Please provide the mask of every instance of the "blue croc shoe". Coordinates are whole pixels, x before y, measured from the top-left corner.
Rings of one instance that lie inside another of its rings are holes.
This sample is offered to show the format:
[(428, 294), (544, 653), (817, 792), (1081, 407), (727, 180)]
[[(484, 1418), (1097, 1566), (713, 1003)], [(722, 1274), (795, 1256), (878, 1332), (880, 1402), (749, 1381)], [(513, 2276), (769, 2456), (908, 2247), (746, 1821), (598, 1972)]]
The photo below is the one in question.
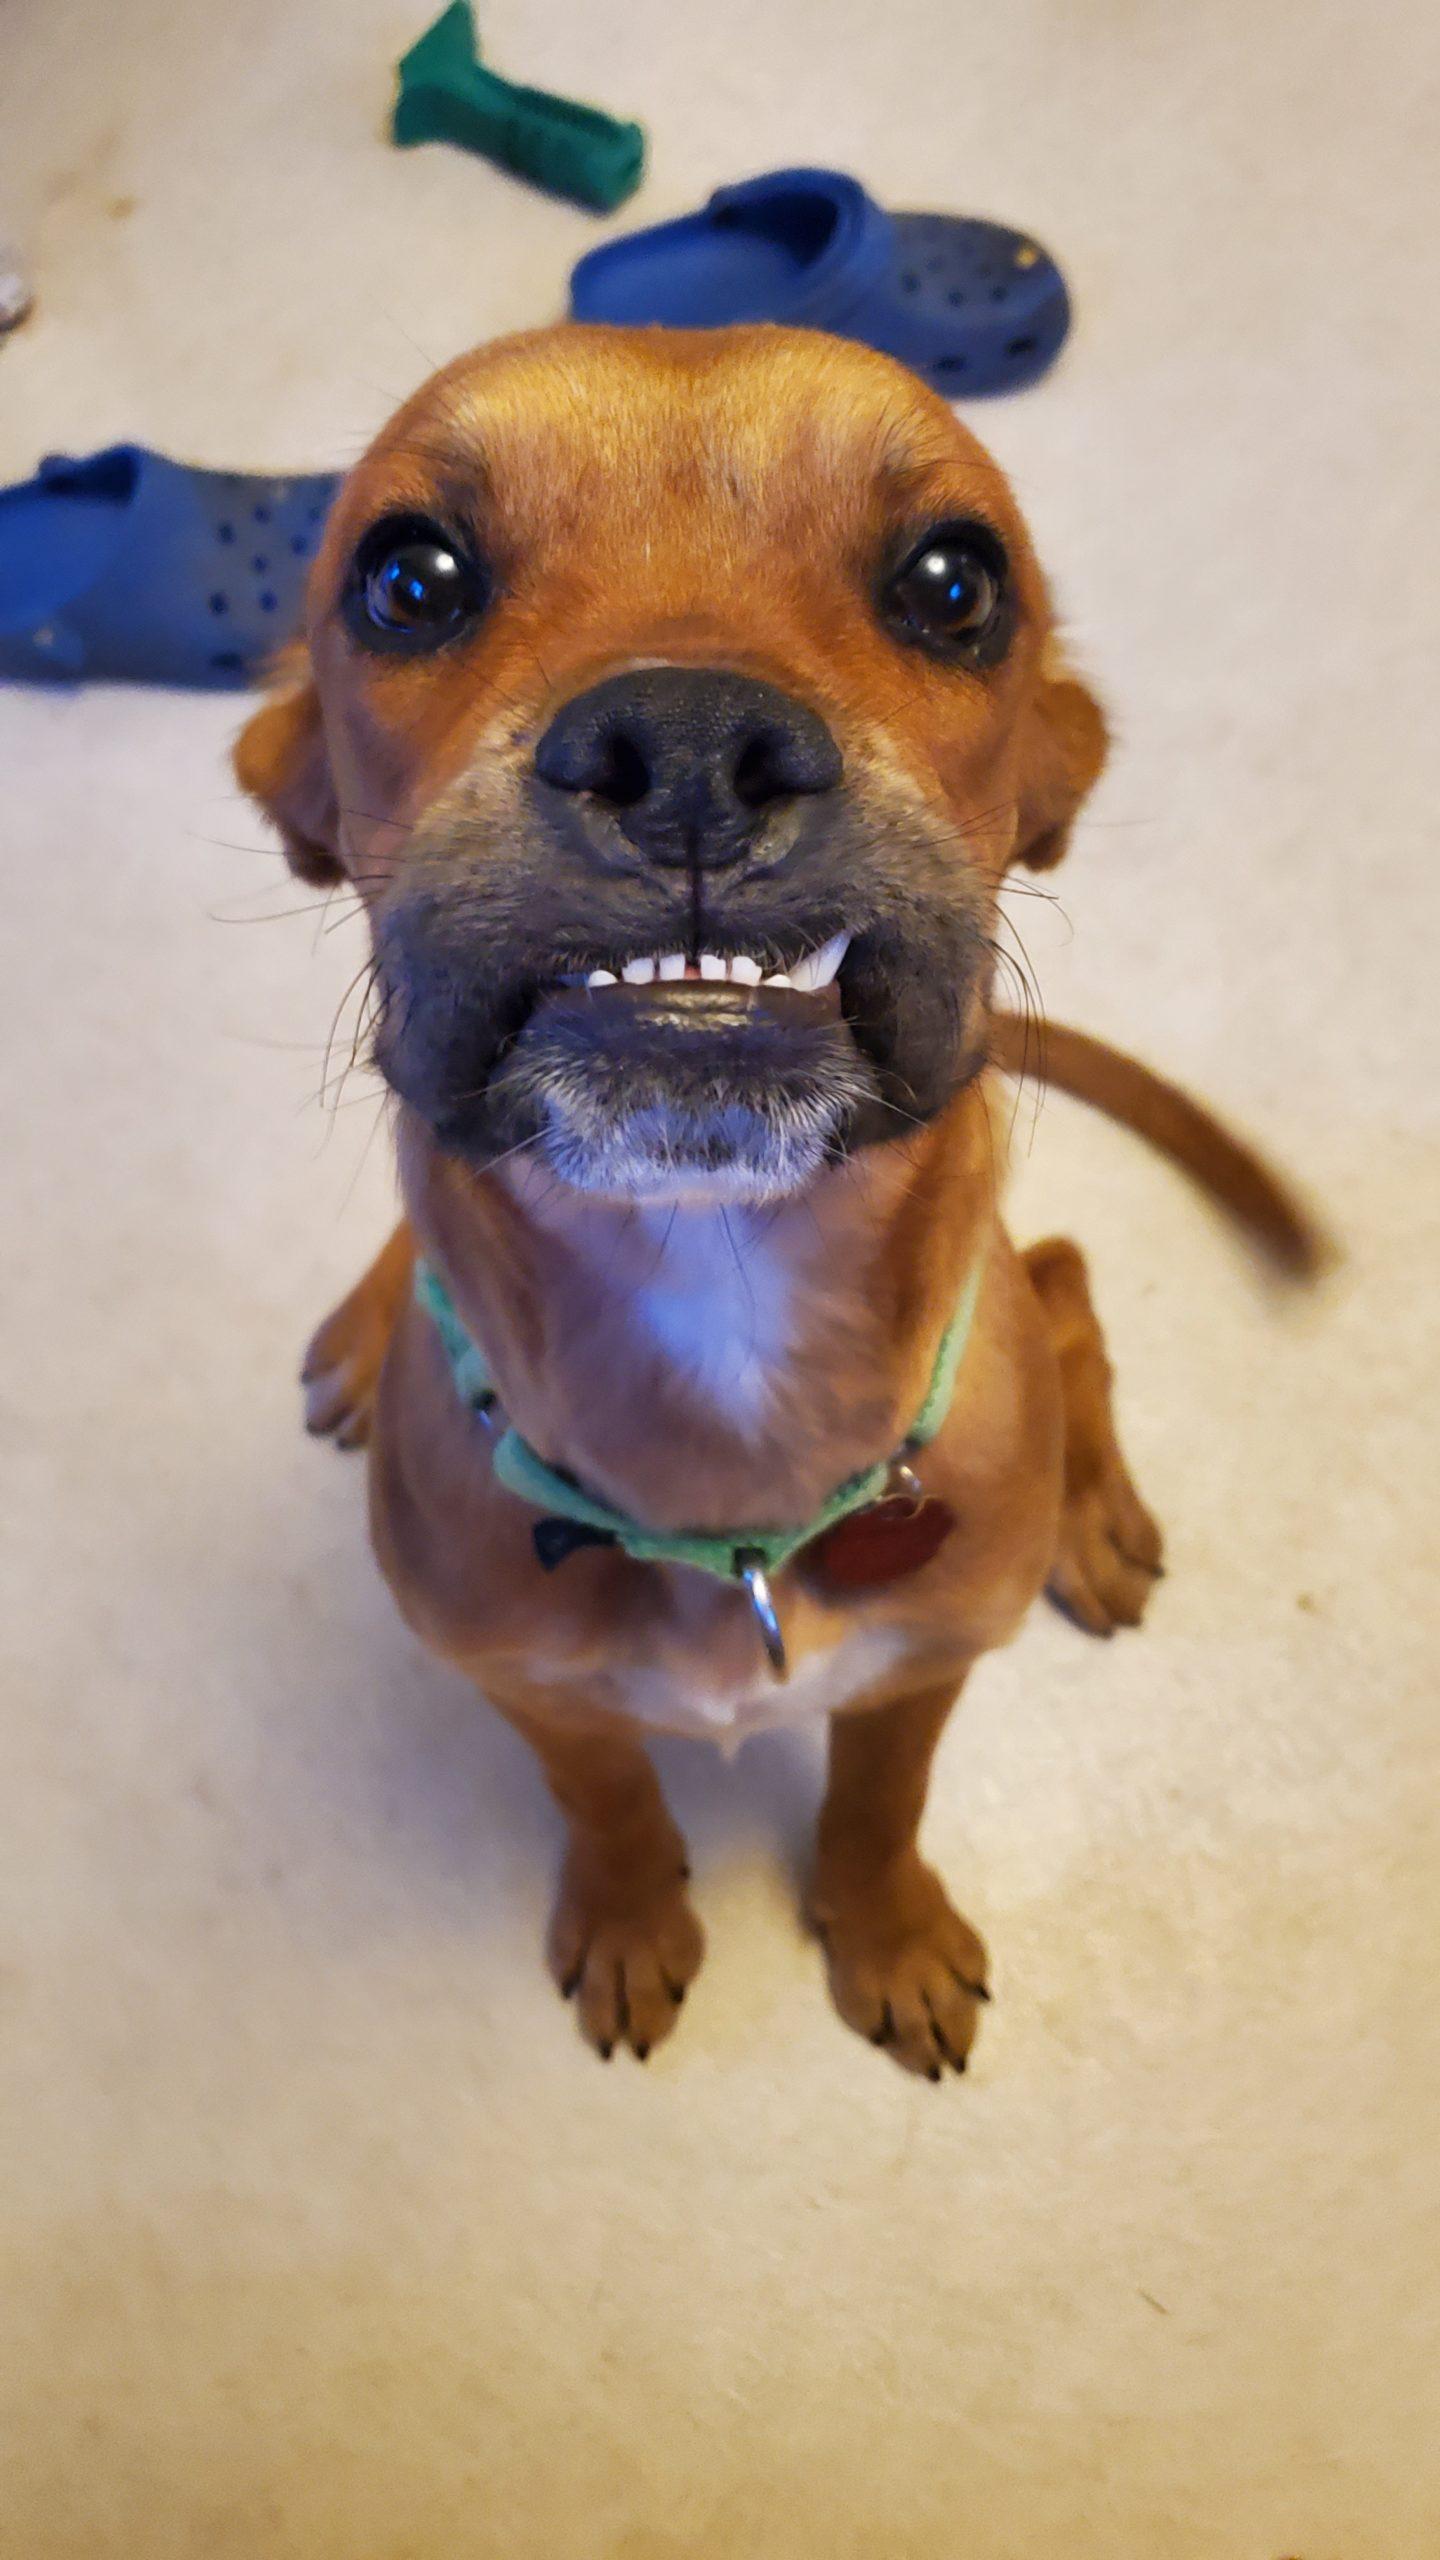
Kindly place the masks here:
[(580, 260), (571, 277), (571, 313), (576, 320), (694, 327), (763, 320), (819, 328), (865, 342), (899, 359), (953, 399), (1012, 390), (1034, 381), (1050, 365), (1067, 335), (1070, 312), (1065, 282), (1050, 255), (1027, 235), (975, 218), (929, 213), (886, 213), (855, 180), (839, 172), (796, 167), (718, 190), (702, 211), (607, 243)]
[(276, 648), (299, 628), (310, 561), (338, 481), (337, 474), (268, 478), (191, 469), (137, 446), (122, 445), (83, 459), (47, 456), (33, 480), (0, 492), (0, 679), (35, 682), (114, 678), (182, 686), (237, 687), (253, 683)]

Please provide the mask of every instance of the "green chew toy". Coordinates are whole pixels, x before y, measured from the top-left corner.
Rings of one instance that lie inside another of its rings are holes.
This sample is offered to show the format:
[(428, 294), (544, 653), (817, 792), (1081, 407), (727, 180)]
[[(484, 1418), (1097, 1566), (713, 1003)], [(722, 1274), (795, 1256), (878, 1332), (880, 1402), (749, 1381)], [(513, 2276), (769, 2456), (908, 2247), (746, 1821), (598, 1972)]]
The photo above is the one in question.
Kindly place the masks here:
[(455, 0), (400, 60), (391, 136), (403, 146), (444, 139), (481, 155), (551, 191), (601, 213), (613, 210), (635, 192), (644, 168), (645, 134), (638, 124), (613, 118), (599, 109), (509, 82), (481, 65), (468, 0)]

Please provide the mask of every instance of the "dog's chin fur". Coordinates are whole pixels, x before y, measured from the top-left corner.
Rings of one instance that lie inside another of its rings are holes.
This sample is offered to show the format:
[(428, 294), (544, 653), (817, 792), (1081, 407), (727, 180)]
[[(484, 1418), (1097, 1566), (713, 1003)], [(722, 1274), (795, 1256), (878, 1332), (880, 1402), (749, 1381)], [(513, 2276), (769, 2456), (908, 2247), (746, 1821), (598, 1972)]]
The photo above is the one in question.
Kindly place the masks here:
[(478, 1169), (519, 1147), (578, 1193), (625, 1203), (774, 1203), (809, 1187), (826, 1163), (847, 1152), (876, 1098), (876, 1077), (841, 1018), (837, 999), (693, 986), (681, 991), (563, 991), (543, 1001), (490, 1076), (451, 1114), (428, 1114), (442, 1147)]
[(745, 1100), (715, 1096), (707, 1102), (667, 1103), (657, 1099), (621, 1112), (583, 1076), (565, 1068), (546, 1076), (536, 1097), (542, 1114), (535, 1150), (552, 1171), (577, 1192), (638, 1205), (769, 1204), (804, 1191), (835, 1153), (847, 1111), (847, 1098), (840, 1094), (797, 1102), (776, 1096)]

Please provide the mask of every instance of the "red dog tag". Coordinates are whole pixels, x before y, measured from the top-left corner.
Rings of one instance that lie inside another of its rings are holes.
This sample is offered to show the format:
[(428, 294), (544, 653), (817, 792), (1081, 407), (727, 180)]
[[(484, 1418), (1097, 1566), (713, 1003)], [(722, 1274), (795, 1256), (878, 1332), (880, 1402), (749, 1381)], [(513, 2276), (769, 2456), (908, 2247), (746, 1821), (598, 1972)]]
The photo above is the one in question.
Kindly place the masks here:
[(797, 1560), (805, 1574), (823, 1590), (839, 1592), (882, 1586), (918, 1571), (931, 1560), (957, 1523), (952, 1508), (938, 1497), (928, 1496), (917, 1501), (903, 1494), (883, 1498), (848, 1516), (811, 1543)]

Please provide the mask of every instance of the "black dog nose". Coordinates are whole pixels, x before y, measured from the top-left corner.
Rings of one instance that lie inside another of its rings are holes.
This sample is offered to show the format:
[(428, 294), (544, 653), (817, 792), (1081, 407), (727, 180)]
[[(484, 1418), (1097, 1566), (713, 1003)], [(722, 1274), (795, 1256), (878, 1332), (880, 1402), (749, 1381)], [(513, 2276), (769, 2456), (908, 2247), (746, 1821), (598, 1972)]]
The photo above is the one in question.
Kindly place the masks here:
[(565, 704), (541, 738), (535, 754), (536, 772), (552, 788), (592, 797), (643, 855), (660, 863), (712, 868), (736, 861), (747, 851), (778, 803), (832, 789), (840, 779), (843, 760), (829, 729), (817, 715), (773, 685), (720, 671), (660, 668), (610, 678)]

